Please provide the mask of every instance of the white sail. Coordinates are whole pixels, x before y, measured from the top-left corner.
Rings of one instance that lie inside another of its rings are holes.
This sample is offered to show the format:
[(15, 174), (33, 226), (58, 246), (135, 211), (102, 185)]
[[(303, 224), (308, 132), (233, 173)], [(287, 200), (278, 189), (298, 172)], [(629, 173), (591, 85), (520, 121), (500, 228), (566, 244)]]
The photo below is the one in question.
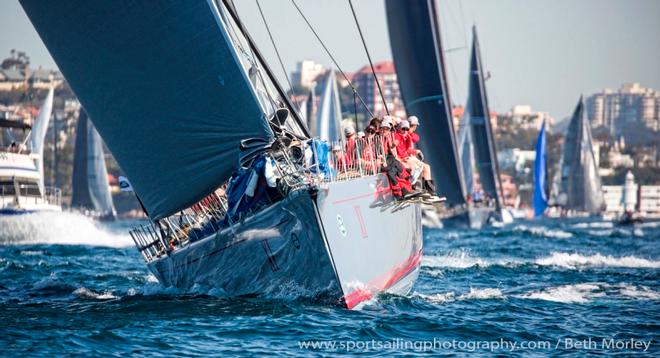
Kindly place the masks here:
[(458, 153), (464, 180), (467, 193), (471, 195), (474, 191), (474, 179), (473, 175), (474, 161), (474, 155), (473, 146), (471, 138), (471, 132), (469, 122), (470, 118), (469, 115), (465, 115), (461, 120), (461, 124), (459, 125), (458, 142)]
[(43, 194), (44, 190), (44, 179), (43, 156), (45, 138), (52, 113), (54, 93), (54, 89), (51, 87), (41, 107), (30, 134), (29, 143), (31, 153), (36, 155), (35, 161), (40, 177), (40, 189)]
[(316, 127), (318, 131), (316, 134), (323, 140), (330, 141), (337, 141), (343, 139), (343, 134), (341, 130), (341, 119), (342, 121), (340, 99), (334, 69), (331, 69), (327, 79), (325, 87), (320, 99), (320, 103), (317, 115), (317, 123)]

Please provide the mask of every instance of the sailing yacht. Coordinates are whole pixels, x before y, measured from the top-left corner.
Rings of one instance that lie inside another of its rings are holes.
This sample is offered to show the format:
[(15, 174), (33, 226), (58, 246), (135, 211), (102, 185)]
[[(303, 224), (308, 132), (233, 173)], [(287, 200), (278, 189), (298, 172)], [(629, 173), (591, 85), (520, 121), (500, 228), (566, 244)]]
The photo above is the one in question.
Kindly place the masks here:
[(591, 127), (585, 112), (584, 99), (580, 97), (569, 124), (565, 138), (564, 146), (557, 176), (557, 181), (550, 205), (560, 207), (560, 216), (579, 216), (577, 217), (600, 215), (604, 210), (605, 206), (600, 177), (593, 150)]
[(336, 77), (334, 69), (330, 69), (324, 88), (320, 98), (319, 108), (316, 114), (316, 123), (314, 127), (319, 131), (314, 134), (324, 141), (333, 142), (345, 139), (341, 127), (341, 106)]
[(0, 119), (0, 181), (0, 215), (13, 215), (26, 214), (44, 211), (61, 211), (61, 190), (44, 185), (43, 154), (45, 137), (52, 112), (54, 91), (51, 87), (41, 107), (37, 118), (34, 127), (15, 120)]
[[(501, 218), (502, 200), (493, 136), (488, 119), (488, 108), (477, 38), (475, 30), (470, 75), (470, 97), (468, 105), (469, 117), (463, 119), (465, 123), (457, 141), (452, 119), (451, 104), (447, 80), (437, 5), (435, 1), (420, 0), (414, 1), (386, 0), (385, 4), (391, 45), (398, 78), (407, 113), (421, 118), (423, 122), (418, 131), (422, 139), (419, 144), (426, 161), (430, 164), (438, 195), (446, 197), (446, 208), (432, 207), (424, 212), (427, 217), (437, 217), (441, 220), (429, 220), (429, 222), (441, 221), (444, 226), (455, 226), (479, 229), (494, 219)], [(473, 188), (472, 161), (476, 164), (485, 191), (490, 199), (475, 203), (468, 188)]]
[(116, 219), (116, 213), (110, 191), (104, 153), (101, 139), (93, 124), (89, 119), (84, 109), (81, 107), (76, 132), (72, 185), (73, 190), (71, 202), (71, 207), (82, 212), (86, 215), (104, 221)]
[(344, 175), (328, 158), (328, 143), (312, 138), (243, 25), (231, 1), (194, 0), (162, 2), (44, 2), (37, 0), (21, 0), (22, 6), (129, 180), (151, 222), (130, 232), (149, 269), (163, 285), (187, 289), (195, 285), (213, 288), (229, 296), (265, 296), (302, 295), (326, 298), (348, 308), (358, 308), (379, 292), (406, 294), (418, 276), (422, 252), (421, 208), (415, 203), (394, 201), (386, 175), (361, 167)]

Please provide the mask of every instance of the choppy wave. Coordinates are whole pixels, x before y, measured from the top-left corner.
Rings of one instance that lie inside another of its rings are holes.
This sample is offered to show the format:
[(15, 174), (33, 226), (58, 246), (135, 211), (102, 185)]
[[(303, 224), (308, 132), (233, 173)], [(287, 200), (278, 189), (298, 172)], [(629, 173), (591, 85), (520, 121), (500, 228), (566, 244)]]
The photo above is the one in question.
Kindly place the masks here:
[(574, 253), (568, 253), (554, 252), (548, 257), (540, 258), (535, 261), (536, 264), (542, 266), (555, 266), (572, 269), (584, 267), (612, 267), (635, 268), (660, 268), (660, 261), (651, 260), (632, 256), (617, 257), (601, 255), (602, 254), (585, 255)]
[(454, 301), (488, 299), (502, 299), (504, 296), (501, 290), (497, 288), (487, 288), (479, 289), (471, 287), (469, 292), (459, 295), (454, 292), (438, 293), (429, 295), (420, 293), (416, 293), (415, 296), (432, 303), (442, 303)]
[(548, 288), (517, 296), (521, 298), (534, 299), (564, 303), (588, 303), (591, 298), (605, 296), (604, 292), (599, 292), (603, 289), (598, 284), (590, 283), (585, 283), (581, 284), (574, 284)]
[(424, 256), (421, 267), (432, 268), (459, 269), (482, 268), (494, 266), (500, 266), (514, 268), (524, 265), (553, 266), (568, 269), (578, 269), (592, 267), (607, 267), (630, 268), (653, 269), (660, 268), (660, 261), (632, 256), (617, 257), (599, 254), (585, 255), (577, 253), (553, 252), (548, 256), (538, 258), (534, 260), (526, 260), (513, 258), (493, 260), (472, 256), (469, 251), (463, 250), (450, 251), (447, 255), (430, 255)]
[(562, 239), (568, 239), (573, 237), (573, 234), (569, 232), (557, 229), (551, 229), (547, 227), (541, 226), (535, 226), (519, 225), (511, 229), (515, 232), (528, 234), (534, 236), (549, 238)]
[(660, 293), (653, 290), (645, 286), (639, 286), (626, 283), (615, 284), (615, 285), (604, 283), (597, 282), (593, 283), (584, 283), (551, 287), (516, 296), (525, 299), (535, 299), (563, 303), (577, 303), (581, 304), (591, 302), (595, 299), (602, 298), (616, 298), (646, 300), (656, 300), (660, 299)]
[(0, 217), (0, 226), (2, 230), (0, 234), (0, 245), (20, 245), (43, 244), (76, 245), (83, 245), (113, 247), (127, 247), (133, 244), (129, 235), (113, 233), (104, 229), (92, 219), (79, 214), (67, 212), (46, 212), (34, 214), (5, 217)]

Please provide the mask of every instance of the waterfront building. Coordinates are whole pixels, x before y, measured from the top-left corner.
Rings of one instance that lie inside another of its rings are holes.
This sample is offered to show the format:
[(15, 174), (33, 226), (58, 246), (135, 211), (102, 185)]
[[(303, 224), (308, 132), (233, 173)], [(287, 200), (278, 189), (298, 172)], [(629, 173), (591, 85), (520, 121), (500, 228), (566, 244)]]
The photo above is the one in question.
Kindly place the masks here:
[(622, 133), (622, 129), (628, 125), (641, 122), (648, 128), (655, 131), (659, 130), (660, 114), (660, 91), (648, 88), (641, 87), (639, 83), (626, 83), (617, 91), (606, 89), (587, 98), (586, 103), (588, 116), (591, 122), (594, 127), (602, 126), (609, 129), (612, 136), (619, 137)]
[[(405, 108), (402, 100), (393, 61), (383, 61), (374, 64), (374, 69), (385, 98), (385, 101), (391, 114), (401, 117), (405, 116)], [(363, 67), (353, 75), (353, 83), (371, 111), (375, 115), (385, 115), (386, 111), (375, 80), (371, 71), (371, 67), (368, 65)], [(363, 106), (358, 106), (358, 112), (367, 116), (369, 115)], [(419, 119), (423, 122), (423, 118)]]
[(311, 60), (304, 60), (297, 63), (295, 69), (291, 75), (292, 84), (308, 88), (312, 88), (317, 77), (322, 74), (327, 70), (322, 65)]

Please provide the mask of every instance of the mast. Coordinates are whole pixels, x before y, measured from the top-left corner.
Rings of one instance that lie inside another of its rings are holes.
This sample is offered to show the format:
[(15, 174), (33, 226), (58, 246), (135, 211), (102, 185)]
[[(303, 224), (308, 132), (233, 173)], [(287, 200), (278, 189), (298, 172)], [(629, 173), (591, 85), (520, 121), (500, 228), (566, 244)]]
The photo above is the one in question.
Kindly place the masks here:
[(237, 13), (232, 0), (222, 0), (222, 2), (241, 33), (247, 41), (252, 51), (256, 57), (259, 63), (266, 73), (268, 77), (286, 106), (299, 128), (307, 137), (311, 137), (306, 125), (293, 105), (290, 99), (279, 83), (274, 74), (256, 45)]

